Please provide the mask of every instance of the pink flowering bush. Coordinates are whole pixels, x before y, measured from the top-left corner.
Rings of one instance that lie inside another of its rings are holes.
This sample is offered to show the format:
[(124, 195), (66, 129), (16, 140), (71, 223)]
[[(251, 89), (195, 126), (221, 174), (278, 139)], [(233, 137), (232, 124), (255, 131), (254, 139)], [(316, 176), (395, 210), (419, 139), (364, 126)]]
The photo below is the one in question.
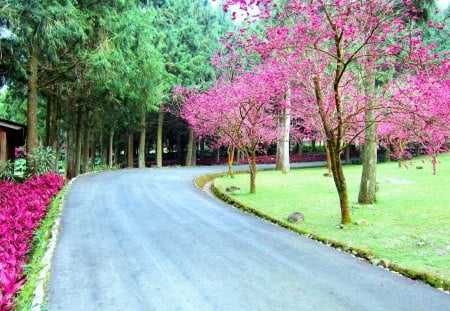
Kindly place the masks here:
[(0, 183), (0, 310), (12, 310), (15, 304), (13, 298), (15, 294), (21, 287), (25, 281), (23, 266), (28, 262), (28, 254), (32, 247), (33, 235), (40, 223), (41, 219), (45, 216), (51, 200), (58, 192), (62, 188), (64, 181), (63, 177), (56, 174), (50, 173), (39, 176), (35, 176), (22, 183), (14, 183), (6, 181)]

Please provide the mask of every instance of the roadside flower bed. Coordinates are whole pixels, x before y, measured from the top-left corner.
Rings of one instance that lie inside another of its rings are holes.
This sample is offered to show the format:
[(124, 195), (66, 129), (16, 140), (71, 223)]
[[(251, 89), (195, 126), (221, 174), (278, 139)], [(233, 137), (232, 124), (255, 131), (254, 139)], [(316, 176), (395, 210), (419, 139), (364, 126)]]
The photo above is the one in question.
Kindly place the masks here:
[(0, 310), (12, 310), (14, 307), (14, 295), (19, 290), (26, 280), (23, 267), (28, 261), (28, 254), (32, 247), (33, 235), (40, 223), (41, 219), (45, 216), (51, 200), (63, 186), (64, 180), (62, 176), (53, 173), (49, 173), (41, 176), (35, 176), (22, 183), (14, 183), (7, 181), (0, 182)]

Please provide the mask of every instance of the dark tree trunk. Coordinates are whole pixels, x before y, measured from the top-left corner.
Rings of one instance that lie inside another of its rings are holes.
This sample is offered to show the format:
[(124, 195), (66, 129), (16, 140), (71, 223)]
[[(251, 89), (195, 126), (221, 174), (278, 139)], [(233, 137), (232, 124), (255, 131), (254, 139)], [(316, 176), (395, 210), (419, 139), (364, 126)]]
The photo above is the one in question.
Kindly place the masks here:
[(100, 141), (99, 139), (100, 146), (99, 144), (100, 154), (101, 160), (100, 161), (101, 165), (107, 165), (108, 163), (108, 150), (106, 146), (108, 145), (107, 140), (105, 136), (104, 130), (103, 130), (100, 135)]
[(44, 144), (45, 146), (49, 146), (51, 147), (50, 139), (51, 133), (51, 120), (53, 112), (53, 110), (55, 99), (52, 95), (47, 101), (46, 106), (46, 112), (45, 131), (45, 139)]
[(66, 177), (69, 179), (75, 177), (74, 166), (75, 168), (75, 143), (76, 137), (74, 125), (71, 125), (67, 133), (66, 138), (67, 145), (66, 154)]
[(55, 172), (57, 172), (59, 168), (59, 164), (60, 142), (60, 130), (61, 108), (61, 100), (58, 95), (52, 103), (52, 110), (50, 126), (49, 144), (52, 148), (56, 154), (55, 165)]
[(205, 141), (203, 140), (201, 140), (200, 145), (200, 160), (204, 160), (205, 156)]
[(416, 157), (420, 156), (420, 149), (421, 145), (419, 144), (415, 144), (415, 155)]
[(158, 116), (157, 138), (157, 156), (156, 163), (158, 168), (161, 168), (163, 165), (163, 134), (164, 114), (164, 109), (162, 105), (161, 104)]
[(83, 128), (83, 133), (82, 140), (83, 138), (82, 149), (82, 160), (81, 173), (83, 174), (88, 172), (89, 164), (89, 160), (90, 140), (90, 128), (88, 124), (87, 125), (87, 121)]
[(311, 151), (314, 152), (316, 151), (316, 140), (313, 139), (311, 142)]
[(133, 168), (134, 166), (134, 137), (133, 132), (132, 130), (128, 130), (127, 133), (127, 167), (129, 168)]
[(398, 161), (398, 165), (400, 168), (404, 166), (404, 158), (405, 158), (403, 154), (404, 150), (404, 146), (405, 147), (403, 142), (400, 142), (399, 145), (399, 152)]
[(194, 132), (190, 129), (189, 130), (189, 136), (187, 152), (185, 165), (188, 166), (195, 166), (196, 164), (196, 151), (197, 147), (196, 145)]
[(90, 171), (94, 171), (96, 162), (96, 138), (95, 140), (96, 135), (92, 133), (91, 134), (91, 144), (90, 151), (91, 149), (90, 160), (90, 164), (89, 169)]
[(191, 162), (191, 166), (196, 166), (197, 162), (197, 153), (198, 143), (197, 145), (195, 134), (194, 136), (192, 152)]
[(250, 154), (249, 160), (250, 174), (250, 193), (256, 193), (256, 176), (257, 172), (256, 157), (256, 149), (253, 149)]
[(82, 113), (81, 106), (79, 106), (77, 116), (76, 126), (75, 133), (75, 157), (73, 173), (74, 173), (74, 177), (78, 176), (80, 173), (81, 156), (82, 144), (82, 137), (81, 133), (82, 129)]
[(182, 162), (182, 144), (180, 130), (179, 132), (178, 130), (176, 139), (177, 157), (177, 161), (180, 165)]
[(38, 102), (38, 97), (37, 92), (38, 86), (37, 82), (38, 76), (38, 58), (39, 54), (37, 42), (34, 42), (33, 50), (29, 60), (28, 69), (28, 89), (27, 112), (27, 154), (31, 154), (38, 146), (37, 116)]
[(114, 149), (114, 161), (113, 161), (115, 165), (119, 165), (119, 166), (121, 165), (120, 158), (120, 147), (118, 143), (116, 143), (116, 145)]
[(298, 154), (301, 158), (302, 157), (303, 151), (303, 141), (300, 140), (298, 143)]
[(390, 144), (388, 144), (386, 145), (385, 156), (385, 162), (391, 162), (391, 148)]

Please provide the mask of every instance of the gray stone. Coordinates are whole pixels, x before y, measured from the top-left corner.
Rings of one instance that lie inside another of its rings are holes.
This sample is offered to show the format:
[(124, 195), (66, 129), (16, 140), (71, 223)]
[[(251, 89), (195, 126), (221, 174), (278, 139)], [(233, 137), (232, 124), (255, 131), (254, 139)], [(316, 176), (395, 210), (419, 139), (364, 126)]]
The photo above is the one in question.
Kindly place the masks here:
[(301, 221), (300, 222), (304, 221), (304, 214), (300, 212), (295, 212), (291, 214), (288, 217), (288, 221), (291, 222), (297, 222)]
[(240, 191), (241, 189), (239, 187), (235, 186), (229, 186), (224, 189), (228, 192)]

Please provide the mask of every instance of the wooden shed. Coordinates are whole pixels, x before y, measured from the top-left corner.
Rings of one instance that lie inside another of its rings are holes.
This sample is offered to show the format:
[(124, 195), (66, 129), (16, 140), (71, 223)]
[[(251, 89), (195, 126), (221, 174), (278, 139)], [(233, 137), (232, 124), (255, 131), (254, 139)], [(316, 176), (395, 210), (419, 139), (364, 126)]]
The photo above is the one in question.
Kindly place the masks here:
[(26, 140), (26, 126), (21, 124), (6, 120), (0, 118), (0, 161), (6, 161), (14, 158), (14, 151), (16, 147), (23, 146)]

